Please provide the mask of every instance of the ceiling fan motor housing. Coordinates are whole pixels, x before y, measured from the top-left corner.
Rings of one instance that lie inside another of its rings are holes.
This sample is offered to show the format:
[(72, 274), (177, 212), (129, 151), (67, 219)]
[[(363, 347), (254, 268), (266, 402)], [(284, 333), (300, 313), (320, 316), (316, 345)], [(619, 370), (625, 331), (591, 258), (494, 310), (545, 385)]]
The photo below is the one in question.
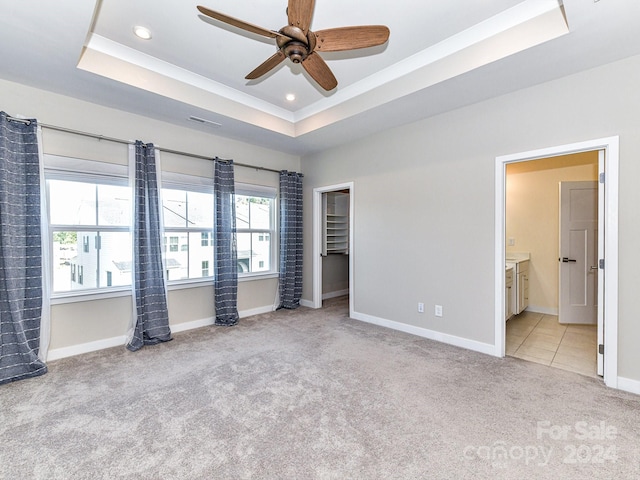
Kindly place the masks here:
[(287, 25), (278, 32), (287, 37), (277, 37), (276, 42), (281, 51), (294, 63), (300, 63), (314, 50), (316, 43), (316, 35), (309, 30), (306, 36), (303, 31), (299, 28), (291, 25)]

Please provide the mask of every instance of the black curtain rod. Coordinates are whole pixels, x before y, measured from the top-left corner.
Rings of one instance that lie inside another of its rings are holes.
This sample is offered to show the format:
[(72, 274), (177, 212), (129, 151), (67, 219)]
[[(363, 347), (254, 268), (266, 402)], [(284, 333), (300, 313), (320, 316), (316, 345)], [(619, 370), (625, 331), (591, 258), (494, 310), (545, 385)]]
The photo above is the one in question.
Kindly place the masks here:
[[(57, 126), (39, 123), (40, 126), (48, 129), (73, 134), (121, 144), (133, 145), (136, 142), (85, 132)], [(210, 157), (186, 152), (159, 147), (156, 147), (162, 152), (185, 156), (193, 158), (202, 159), (211, 161), (215, 159)], [(234, 165), (252, 169), (280, 173), (281, 170), (277, 170), (269, 168), (234, 162)], [(7, 115), (7, 120), (20, 122), (29, 125), (32, 120), (8, 116)]]

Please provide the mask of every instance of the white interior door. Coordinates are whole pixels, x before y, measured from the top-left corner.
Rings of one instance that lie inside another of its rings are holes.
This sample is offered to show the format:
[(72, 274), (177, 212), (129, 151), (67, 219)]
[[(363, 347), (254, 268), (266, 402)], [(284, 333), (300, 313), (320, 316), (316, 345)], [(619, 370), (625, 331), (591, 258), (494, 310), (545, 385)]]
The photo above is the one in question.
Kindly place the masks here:
[(597, 182), (560, 182), (560, 219), (559, 312), (559, 322), (565, 324), (597, 324), (598, 300), (597, 290), (598, 278), (598, 190)]

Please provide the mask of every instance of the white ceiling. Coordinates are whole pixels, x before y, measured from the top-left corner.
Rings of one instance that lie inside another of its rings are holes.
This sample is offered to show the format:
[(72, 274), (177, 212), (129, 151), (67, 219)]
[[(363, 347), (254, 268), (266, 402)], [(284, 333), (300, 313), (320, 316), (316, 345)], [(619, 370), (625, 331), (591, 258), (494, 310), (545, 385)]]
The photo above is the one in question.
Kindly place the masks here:
[[(198, 4), (274, 31), (285, 25), (287, 0), (97, 0), (65, 0), (57, 2), (38, 0), (27, 2), (6, 2), (0, 9), (0, 78), (152, 117), (167, 122), (244, 141), (300, 156), (389, 128), (640, 53), (639, 0), (564, 0), (562, 9), (557, 0), (393, 0), (316, 0), (311, 30), (353, 25), (384, 24), (392, 31), (388, 43), (380, 47), (322, 55), (338, 80), (338, 88), (326, 93), (311, 80), (301, 67), (287, 60), (267, 75), (251, 82), (243, 77), (275, 52), (275, 40), (251, 34), (200, 15), (196, 8)], [(147, 42), (132, 35), (135, 24), (150, 28), (153, 38)], [(221, 125), (201, 124), (188, 119), (192, 115)], [(292, 92), (297, 100), (289, 103), (284, 97)]]

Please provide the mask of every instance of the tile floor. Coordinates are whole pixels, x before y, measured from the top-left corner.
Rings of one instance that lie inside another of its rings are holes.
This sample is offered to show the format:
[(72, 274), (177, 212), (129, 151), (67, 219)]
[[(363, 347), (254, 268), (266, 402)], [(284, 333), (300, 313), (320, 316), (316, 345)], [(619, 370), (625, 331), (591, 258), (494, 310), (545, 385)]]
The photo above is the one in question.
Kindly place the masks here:
[(596, 354), (597, 334), (597, 327), (593, 325), (559, 325), (557, 316), (526, 311), (507, 320), (506, 331), (506, 354), (518, 358), (591, 376), (597, 376), (597, 358)]

